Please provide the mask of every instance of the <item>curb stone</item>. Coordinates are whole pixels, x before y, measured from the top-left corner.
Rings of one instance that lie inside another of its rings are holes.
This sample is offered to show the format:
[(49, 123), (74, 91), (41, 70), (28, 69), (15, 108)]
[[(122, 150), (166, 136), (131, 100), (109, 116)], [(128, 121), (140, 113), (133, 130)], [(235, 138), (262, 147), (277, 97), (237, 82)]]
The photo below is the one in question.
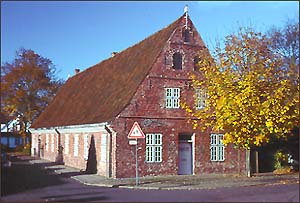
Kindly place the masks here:
[(162, 190), (162, 188), (160, 187), (149, 187), (135, 186), (120, 186), (118, 188), (134, 189), (138, 189), (149, 190)]
[(110, 188), (117, 187), (117, 185), (107, 184), (92, 183), (88, 183), (83, 181), (79, 179), (75, 176), (71, 176), (71, 178), (85, 185), (96, 186), (102, 187), (106, 187)]

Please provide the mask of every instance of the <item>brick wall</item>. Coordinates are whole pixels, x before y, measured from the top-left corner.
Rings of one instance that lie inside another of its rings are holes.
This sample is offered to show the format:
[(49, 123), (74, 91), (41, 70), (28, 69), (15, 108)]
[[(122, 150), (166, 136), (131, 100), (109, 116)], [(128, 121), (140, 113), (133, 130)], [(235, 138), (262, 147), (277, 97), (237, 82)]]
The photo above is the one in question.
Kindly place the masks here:
[[(58, 139), (60, 135), (60, 143), (63, 148), (62, 155), (64, 164), (73, 167), (80, 169), (84, 171), (86, 170), (89, 150), (91, 146), (91, 137), (94, 136), (95, 146), (96, 151), (97, 169), (97, 173), (100, 175), (106, 176), (108, 175), (109, 149), (108, 145), (109, 141), (109, 133), (98, 133), (70, 133), (62, 134), (58, 135), (57, 133), (32, 134), (32, 139), (34, 139), (34, 144), (31, 148), (36, 148), (36, 152), (38, 153), (38, 139), (42, 140), (41, 141), (41, 146), (43, 149), (43, 153), (39, 156), (42, 158), (53, 162), (57, 161), (58, 155), (58, 146), (59, 141)], [(76, 155), (74, 152), (74, 141), (76, 136), (78, 136), (78, 152)], [(86, 155), (84, 149), (85, 145), (84, 143), (85, 139), (84, 136), (87, 136), (87, 141), (88, 150)], [(52, 138), (54, 138), (54, 142), (53, 151), (52, 150)], [(66, 140), (68, 140), (67, 143), (69, 143), (67, 151), (66, 148)], [(48, 142), (46, 142), (46, 138), (48, 135)], [(70, 138), (66, 139), (66, 136)]]
[[(240, 151), (240, 158), (238, 158), (238, 151), (230, 145), (225, 148), (225, 161), (219, 162), (214, 162), (210, 161), (210, 135), (211, 131), (202, 132), (198, 130), (193, 130), (191, 124), (187, 123), (185, 110), (181, 109), (167, 109), (165, 106), (165, 87), (181, 88), (181, 101), (185, 101), (191, 106), (195, 105), (193, 97), (194, 91), (190, 85), (190, 77), (193, 73), (200, 78), (202, 74), (194, 70), (194, 59), (198, 52), (203, 49), (202, 41), (196, 30), (192, 27), (192, 34), (191, 41), (187, 43), (183, 43), (182, 32), (182, 27), (179, 27), (174, 33), (157, 59), (148, 75), (139, 87), (135, 95), (129, 104), (112, 123), (113, 130), (117, 132), (116, 143), (115, 177), (135, 177), (135, 146), (129, 146), (127, 136), (134, 122), (137, 121), (140, 125), (144, 133), (161, 133), (163, 136), (162, 163), (145, 163), (145, 150), (146, 152), (145, 140), (139, 140), (137, 145), (141, 148), (138, 152), (139, 168), (139, 176), (154, 175), (174, 175), (178, 174), (178, 156), (179, 134), (184, 133), (195, 134), (194, 145), (194, 174), (213, 173), (236, 173), (245, 171), (245, 151)], [(172, 57), (175, 52), (181, 53), (183, 58), (182, 70), (175, 70), (172, 66)], [(190, 21), (188, 25), (192, 26)]]
[[(245, 171), (245, 151), (240, 151), (240, 155), (238, 158), (238, 152), (230, 145), (225, 148), (225, 161), (219, 162), (214, 162), (210, 161), (210, 135), (211, 131), (202, 132), (198, 130), (193, 130), (191, 125), (186, 121), (186, 112), (182, 109), (167, 109), (165, 102), (165, 88), (180, 88), (180, 97), (181, 101), (186, 101), (190, 106), (194, 106), (194, 89), (190, 87), (191, 81), (190, 76), (193, 74), (200, 78), (202, 74), (194, 70), (194, 59), (204, 47), (202, 40), (190, 20), (188, 23), (191, 28), (191, 33), (190, 42), (183, 42), (182, 32), (183, 32), (184, 19), (182, 23), (173, 34), (156, 60), (148, 75), (140, 85), (131, 101), (123, 111), (112, 121), (111, 126), (112, 131), (109, 133), (84, 133), (78, 134), (79, 138), (79, 147), (78, 156), (74, 156), (74, 134), (70, 132), (69, 137), (70, 146), (68, 155), (63, 152), (63, 157), (65, 164), (71, 166), (82, 169), (86, 169), (86, 160), (84, 160), (84, 135), (88, 134), (90, 140), (91, 135), (94, 134), (99, 174), (108, 176), (110, 173), (114, 178), (135, 177), (135, 146), (129, 146), (127, 136), (134, 122), (137, 121), (140, 125), (144, 133), (162, 133), (162, 162), (158, 163), (145, 163), (145, 157), (146, 145), (143, 139), (138, 141), (138, 146), (142, 149), (138, 150), (139, 171), (140, 176), (153, 175), (174, 175), (178, 174), (178, 156), (179, 134), (182, 133), (194, 134), (194, 141), (193, 145), (194, 157), (194, 174), (213, 173), (236, 173)], [(173, 69), (173, 61), (172, 57), (175, 52), (182, 54), (182, 70), (177, 70)], [(57, 155), (57, 145), (54, 152), (45, 151), (44, 158), (54, 161)], [(107, 143), (106, 145), (111, 147), (111, 153), (106, 146), (106, 155), (100, 153), (101, 151), (103, 142)], [(65, 135), (61, 134), (61, 142), (64, 147)], [(45, 143), (45, 134), (41, 134), (42, 143)], [(107, 138), (105, 142), (104, 135)], [(103, 161), (105, 156), (107, 160)]]

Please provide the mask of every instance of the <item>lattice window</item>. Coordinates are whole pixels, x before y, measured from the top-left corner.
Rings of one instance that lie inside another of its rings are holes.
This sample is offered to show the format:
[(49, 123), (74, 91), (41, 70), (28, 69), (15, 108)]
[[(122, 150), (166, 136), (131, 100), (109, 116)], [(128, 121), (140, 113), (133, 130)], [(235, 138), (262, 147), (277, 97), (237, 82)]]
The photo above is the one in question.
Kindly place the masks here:
[(146, 134), (146, 162), (150, 163), (157, 162), (162, 162), (162, 134)]
[(166, 102), (166, 108), (179, 108), (180, 106), (180, 88), (165, 88)]
[(224, 140), (224, 135), (222, 134), (211, 134), (210, 150), (211, 152), (210, 160), (213, 161), (224, 161), (225, 159), (225, 148), (223, 143), (222, 142), (223, 138)]

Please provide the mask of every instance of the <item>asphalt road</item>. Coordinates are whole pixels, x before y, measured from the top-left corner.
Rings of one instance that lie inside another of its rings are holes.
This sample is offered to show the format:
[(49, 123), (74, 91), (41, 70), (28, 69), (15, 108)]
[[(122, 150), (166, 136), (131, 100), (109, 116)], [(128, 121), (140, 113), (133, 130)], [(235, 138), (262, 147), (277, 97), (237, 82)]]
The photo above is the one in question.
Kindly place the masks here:
[(118, 188), (109, 188), (84, 185), (69, 177), (76, 174), (71, 174), (58, 175), (53, 173), (53, 169), (47, 170), (40, 166), (28, 164), (27, 160), (14, 160), (12, 167), (2, 169), (1, 180), (1, 190), (2, 194), (1, 201), (5, 202), (10, 201), (17, 202), (15, 201), (38, 202), (44, 201), (67, 202), (145, 202), (221, 202), (219, 201), (228, 202), (239, 201), (262, 202), (268, 201), (277, 202), (299, 202), (299, 184), (283, 184), (279, 185), (240, 187), (215, 189), (207, 190), (141, 190)]

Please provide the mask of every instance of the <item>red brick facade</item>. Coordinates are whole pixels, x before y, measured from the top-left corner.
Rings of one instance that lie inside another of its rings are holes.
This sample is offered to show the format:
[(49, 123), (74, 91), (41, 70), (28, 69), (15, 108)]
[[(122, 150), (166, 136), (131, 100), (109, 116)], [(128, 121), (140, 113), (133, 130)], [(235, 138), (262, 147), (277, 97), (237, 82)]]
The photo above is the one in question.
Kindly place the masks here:
[[(116, 177), (134, 177), (135, 173), (135, 147), (129, 145), (127, 136), (134, 122), (137, 121), (140, 125), (144, 133), (161, 133), (163, 136), (163, 159), (161, 163), (145, 163), (145, 140), (139, 140), (138, 144), (141, 148), (138, 153), (139, 155), (139, 174), (144, 175), (178, 175), (178, 154), (179, 134), (182, 133), (194, 134), (193, 149), (194, 161), (193, 174), (210, 173), (237, 173), (245, 171), (245, 151), (240, 151), (240, 160), (238, 157), (238, 151), (231, 146), (227, 146), (225, 150), (225, 161), (219, 162), (214, 162), (210, 161), (210, 131), (202, 132), (199, 130), (193, 130), (191, 124), (187, 123), (185, 110), (181, 109), (167, 109), (165, 106), (165, 88), (169, 87), (180, 88), (181, 92), (180, 96), (182, 100), (186, 99), (189, 104), (193, 106), (194, 98), (193, 99), (194, 89), (189, 86), (191, 74), (198, 74), (194, 70), (194, 59), (199, 51), (204, 48), (200, 38), (196, 30), (189, 21), (190, 27), (192, 27), (193, 38), (187, 43), (183, 42), (182, 32), (181, 29), (177, 29), (157, 59), (148, 75), (139, 87), (136, 93), (132, 99), (129, 106), (120, 113), (119, 117), (112, 122), (113, 129), (118, 132), (117, 136)], [(176, 70), (172, 68), (172, 54), (179, 51), (183, 56), (183, 61), (182, 70)], [(185, 24), (183, 20), (182, 26)]]
[[(181, 18), (180, 22), (174, 31), (156, 59), (147, 75), (138, 87), (134, 95), (127, 106), (106, 126), (101, 128), (101, 132), (91, 132), (69, 133), (69, 153), (65, 152), (65, 133), (60, 133), (60, 141), (63, 148), (63, 160), (65, 164), (85, 170), (87, 162), (84, 158), (84, 135), (87, 134), (89, 144), (91, 136), (94, 135), (98, 170), (98, 174), (110, 177), (118, 178), (135, 177), (135, 146), (129, 145), (127, 136), (134, 122), (138, 122), (141, 128), (145, 134), (152, 133), (158, 133), (162, 135), (162, 162), (146, 163), (146, 143), (145, 139), (138, 139), (138, 145), (139, 149), (138, 153), (139, 171), (140, 176), (157, 175), (177, 175), (179, 167), (179, 145), (180, 141), (179, 136), (183, 134), (192, 136), (188, 143), (191, 143), (192, 157), (191, 168), (192, 166), (192, 174), (215, 173), (245, 173), (245, 151), (239, 151), (235, 149), (229, 144), (225, 149), (225, 161), (210, 161), (210, 131), (202, 132), (199, 130), (193, 130), (192, 125), (187, 122), (187, 116), (184, 110), (180, 108), (166, 108), (166, 97), (165, 88), (180, 88), (180, 100), (185, 101), (192, 106), (194, 103), (194, 90), (190, 85), (190, 75), (195, 74), (200, 76), (198, 72), (194, 70), (194, 59), (199, 51), (204, 50), (205, 47), (198, 33), (190, 20), (187, 22), (190, 29), (190, 41), (185, 43), (183, 34), (185, 22), (185, 18)], [(51, 130), (55, 138), (54, 143), (55, 149), (52, 153), (51, 146), (49, 146), (48, 151), (44, 148), (43, 158), (55, 161), (58, 154), (58, 134)], [(182, 56), (182, 70), (175, 70), (173, 67), (173, 53), (180, 53)], [(37, 138), (40, 134), (41, 146), (46, 146), (46, 133), (33, 133), (32, 138), (34, 141), (33, 148), (37, 148)], [(77, 133), (79, 138), (78, 156), (74, 156), (74, 136)], [(48, 141), (50, 145), (52, 141)]]

